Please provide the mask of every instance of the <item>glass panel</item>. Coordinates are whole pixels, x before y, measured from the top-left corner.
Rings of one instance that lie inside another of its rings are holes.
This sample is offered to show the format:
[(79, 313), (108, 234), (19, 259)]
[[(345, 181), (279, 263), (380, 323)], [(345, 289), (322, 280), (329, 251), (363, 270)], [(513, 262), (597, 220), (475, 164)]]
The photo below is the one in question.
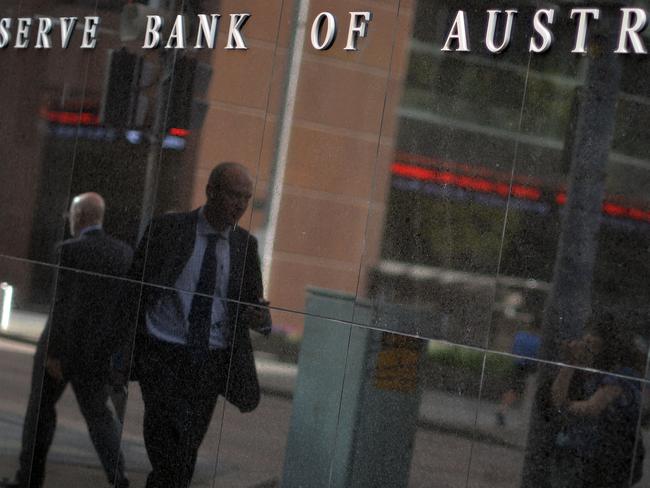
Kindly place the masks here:
[[(442, 44), (452, 22), (456, 2), (439, 2), (434, 6), (421, 1), (404, 10), (414, 23), (399, 73), (403, 76), (402, 97), (396, 109), (395, 140), (392, 151), (386, 147), (386, 164), (378, 172), (372, 197), (373, 202), (365, 248), (365, 258), (359, 294), (386, 310), (388, 324), (397, 314), (402, 316), (401, 332), (481, 347), (487, 342), (495, 293), (511, 168), (518, 149), (519, 114), (524, 96), (528, 55), (523, 49), (511, 49), (507, 63), (478, 48), (468, 55), (441, 52)], [(469, 35), (475, 39), (481, 36), (484, 5), (479, 2), (465, 2), (462, 7), (469, 17)]]
[[(290, 313), (273, 310), (273, 332), (267, 338), (252, 332), (255, 360), (261, 391), (261, 401), (252, 413), (241, 413), (231, 404), (225, 405), (223, 427), (213, 486), (302, 486), (307, 478), (311, 487), (329, 486), (330, 472), (339, 422), (340, 402), (350, 335), (350, 325), (313, 316), (305, 317), (305, 334), (299, 343), (287, 328), (295, 319)], [(351, 312), (351, 304), (329, 297), (310, 295), (307, 306), (308, 310), (316, 313), (323, 308), (333, 314)], [(234, 388), (244, 380), (242, 366), (233, 361), (230, 373), (230, 381)], [(246, 327), (242, 314), (238, 327)]]
[[(44, 368), (46, 345), (51, 359), (61, 354), (71, 384), (57, 403), (59, 420), (47, 468), (46, 486), (103, 483), (117, 466), (115, 418), (125, 418), (122, 445), (131, 482), (142, 486), (154, 460), (168, 486), (193, 473), (196, 485), (371, 486), (628, 486), (650, 467), (640, 448), (648, 429), (647, 369), (650, 224), (647, 94), (648, 56), (614, 54), (621, 26), (621, 6), (600, 5), (600, 19), (590, 19), (585, 54), (573, 53), (577, 28), (568, 5), (555, 6), (552, 49), (540, 55), (529, 52), (535, 6), (518, 2), (510, 46), (498, 54), (487, 51), (487, 6), (479, 0), (384, 0), (367, 3), (373, 17), (357, 51), (344, 50), (351, 6), (341, 1), (221, 0), (217, 6), (222, 16), (215, 49), (142, 49), (142, 38), (121, 40), (120, 26), (124, 3), (110, 0), (2, 1), (1, 17), (54, 17), (53, 49), (36, 49), (33, 29), (30, 49), (2, 49), (0, 165), (0, 345), (4, 359), (1, 443), (9, 477), (18, 463), (22, 426), (53, 417), (45, 404), (61, 393)], [(79, 50), (83, 28), (78, 24), (69, 49), (58, 48), (60, 16), (101, 15), (98, 47)], [(311, 47), (311, 21), (326, 10), (337, 19), (338, 35), (330, 50)], [(467, 14), (470, 53), (442, 51), (459, 8)], [(252, 12), (245, 28), (246, 51), (225, 49), (230, 12)], [(194, 44), (201, 1), (173, 2), (188, 18), (188, 43)], [(65, 239), (101, 222), (109, 241), (92, 228), (77, 241), (103, 242), (81, 250)], [(111, 445), (102, 469), (79, 406), (90, 420), (92, 438)], [(157, 8), (158, 1), (137, 0), (125, 9)], [(212, 169), (225, 160), (236, 164), (210, 180)], [(96, 196), (72, 200), (89, 191), (103, 195), (106, 217)], [(146, 374), (140, 387), (126, 382), (130, 375)], [(52, 332), (36, 347), (49, 316)], [(500, 14), (496, 37), (504, 35), (505, 14)], [(174, 432), (197, 433), (171, 444)], [(215, 242), (208, 236), (215, 229), (223, 235)], [(129, 246), (138, 251), (131, 267)], [(26, 470), (35, 474), (29, 453)]]
[(355, 327), (351, 333), (334, 463), (332, 467), (332, 486), (438, 486), (460, 487), (466, 485), (468, 466), (475, 436), (479, 389), (484, 354), (480, 351), (377, 330)]
[(642, 443), (646, 454), (642, 460), (636, 459), (633, 467), (633, 471), (638, 477), (638, 471), (641, 471), (642, 478), (641, 476), (640, 486), (650, 478), (650, 459), (647, 454), (647, 450), (650, 442), (649, 428), (650, 402), (648, 383), (647, 382), (642, 385), (642, 406), (640, 423), (639, 428), (639, 433), (637, 439), (637, 444)]
[[(611, 314), (613, 325), (644, 335), (647, 318), (647, 252), (650, 235), (650, 226), (647, 216), (649, 167), (643, 137), (645, 88), (641, 82), (649, 66), (646, 57), (629, 58), (613, 54), (616, 39), (610, 34), (621, 12), (615, 9), (603, 8), (601, 22), (595, 23), (588, 38), (589, 55), (577, 57), (566, 55), (572, 48), (574, 24), (566, 18), (555, 26), (557, 42), (548, 53), (532, 56), (528, 71), (518, 154), (513, 170), (513, 189), (523, 184), (530, 193), (510, 196), (499, 273), (497, 296), (490, 335), (490, 348), (517, 353), (516, 334), (525, 331), (545, 338), (544, 348), (534, 354), (549, 360), (562, 360), (561, 341), (581, 336), (586, 324), (598, 321), (601, 314)], [(530, 15), (526, 14), (518, 20), (531, 22)], [(510, 62), (510, 54), (506, 53), (500, 59)]]
[[(49, 436), (54, 435), (54, 443), (64, 453), (57, 462), (65, 464), (54, 470), (58, 479), (46, 477), (46, 486), (59, 486), (63, 479), (87, 482), (94, 479), (122, 483), (125, 476), (124, 459), (119, 450), (121, 430), (130, 348), (124, 346), (125, 338), (132, 334), (134, 317), (125, 317), (117, 323), (109, 319), (119, 302), (124, 281), (100, 273), (96, 266), (100, 266), (107, 250), (94, 247), (93, 262), (83, 262), (83, 257), (77, 261), (84, 272), (60, 268), (56, 283), (56, 299), (49, 320), (49, 334), (47, 338), (47, 361), (39, 408), (38, 437), (45, 444)], [(77, 256), (84, 256), (86, 250), (103, 238), (87, 236), (83, 247), (75, 242)], [(45, 464), (45, 459), (37, 446), (32, 471), (32, 483), (39, 477), (39, 463)], [(55, 429), (56, 424), (73, 428), (72, 432)], [(57, 372), (57, 363), (61, 365), (60, 377)], [(48, 464), (46, 472), (50, 472), (52, 464)], [(79, 455), (86, 461), (79, 463)], [(116, 268), (113, 274), (120, 274)]]
[[(35, 303), (31, 300), (30, 288), (39, 287), (42, 296), (52, 296), (56, 273), (54, 268), (2, 257), (0, 261), (0, 303), (2, 310), (0, 317), (0, 343), (2, 350), (2, 374), (0, 379), (2, 418), (0, 441), (3, 462), (2, 477), (12, 478), (19, 465), (19, 455), (21, 451), (24, 421), (32, 390), (37, 393), (31, 409), (32, 417), (38, 419), (38, 404), (37, 399), (43, 379), (42, 367), (34, 367), (36, 344), (44, 329), (49, 310), (49, 304)], [(24, 468), (29, 476), (31, 466), (33, 444), (26, 445), (22, 456)], [(13, 280), (16, 275), (26, 277), (21, 284)], [(60, 453), (61, 449), (55, 446), (52, 451)], [(35, 272), (37, 267), (42, 268)]]
[[(470, 474), (470, 486), (492, 486), (515, 487), (531, 481), (533, 475), (549, 481), (552, 486), (632, 486), (642, 478), (644, 459), (644, 442), (638, 435), (641, 424), (643, 382), (637, 376), (617, 375), (597, 371), (541, 363), (522, 357), (489, 354), (482, 390), (481, 403), (477, 426), (493, 439), (490, 443), (475, 443)], [(536, 389), (538, 396), (537, 401), (544, 406), (543, 433), (536, 429), (532, 407)], [(620, 368), (619, 374), (633, 370)], [(530, 450), (526, 455), (527, 442)]]
[[(387, 89), (397, 90), (399, 86), (391, 86), (390, 78), (394, 61), (399, 1), (373, 3), (372, 37), (359, 39), (359, 52), (345, 51), (346, 31), (350, 16), (348, 4), (319, 1), (303, 2), (304, 10), (285, 8), (285, 19), (293, 26), (305, 24), (307, 28), (293, 30), (295, 48), (289, 50), (289, 61), (281, 78), (274, 86), (270, 115), (275, 125), (273, 142), (263, 156), (255, 198), (261, 205), (253, 217), (253, 225), (260, 221), (260, 250), (263, 255), (263, 268), (272, 306), (293, 311), (304, 311), (309, 287), (316, 287), (356, 296), (373, 181), (378, 162), (378, 148), (393, 116), (386, 104)], [(311, 25), (318, 12), (330, 11), (338, 20), (339, 34), (331, 49), (324, 51), (313, 50), (310, 40)], [(291, 327), (301, 328), (304, 322), (297, 314)]]
[(486, 484), (497, 487), (519, 487), (521, 482), (521, 472), (524, 461), (524, 456), (539, 365), (535, 362), (525, 358), (499, 354), (487, 353), (485, 372), (482, 383), (480, 405), (477, 420), (477, 441), (474, 446), (468, 486), (482, 486)]
[[(152, 332), (155, 319), (161, 320), (161, 308), (144, 305), (140, 318), (142, 325), (135, 346), (131, 377), (138, 379), (138, 384), (130, 383), (124, 426), (123, 449), (127, 457), (128, 472), (132, 482), (144, 484), (146, 478), (166, 484), (178, 483), (191, 477), (197, 486), (208, 485), (213, 477), (215, 461), (221, 438), (223, 407), (217, 404), (217, 397), (225, 393), (229, 364), (226, 352), (211, 350), (201, 357), (187, 346), (161, 339), (164, 333), (161, 321)], [(143, 304), (164, 302), (172, 294), (191, 303), (197, 295), (156, 287), (144, 286)], [(219, 300), (218, 306), (228, 309), (229, 303)]]
[[(23, 262), (5, 257), (1, 262), (1, 280), (13, 271), (28, 277), (29, 287), (14, 287), (7, 282), (2, 283), (3, 337), (2, 341), (7, 374), (2, 407), (7, 428), (3, 428), (2, 447), (7, 460), (3, 475), (12, 478), (10, 470), (17, 469), (17, 480), (39, 484), (45, 476), (45, 486), (59, 486), (66, 481), (106, 483), (108, 477), (114, 478), (121, 428), (117, 414), (124, 399), (123, 385), (128, 372), (129, 354), (125, 358), (120, 346), (127, 331), (119, 331), (114, 323), (107, 320), (118, 299), (117, 290), (121, 290), (122, 280), (93, 272), (91, 263), (81, 264), (88, 272)], [(69, 241), (61, 247), (66, 254), (74, 246), (78, 262), (88, 257), (86, 250), (102, 239), (89, 237), (84, 244)], [(41, 295), (55, 296), (50, 309), (33, 300), (29, 291), (38, 287)], [(95, 247), (97, 263), (102, 261), (102, 251)], [(129, 321), (118, 323), (128, 329)], [(104, 465), (104, 470), (98, 458), (98, 452)]]
[[(3, 218), (0, 224), (0, 254), (48, 262), (56, 262), (55, 244), (64, 236), (65, 228), (62, 216), (67, 209), (72, 170), (75, 163), (76, 145), (86, 131), (96, 131), (96, 107), (86, 103), (86, 83), (89, 73), (89, 65), (92, 55), (86, 50), (73, 49), (65, 50), (55, 41), (50, 49), (34, 49), (35, 36), (32, 36), (29, 49), (5, 48), (3, 58), (5, 75), (0, 83), (0, 91), (3, 101), (0, 141), (2, 165), (0, 177), (0, 204), (3, 210)], [(19, 1), (15, 9), (11, 9), (12, 1), (2, 6), (8, 16), (17, 15), (27, 17), (42, 13), (41, 6)], [(77, 14), (90, 16), (95, 10), (91, 8), (79, 8)], [(43, 296), (40, 300), (46, 304), (48, 296)]]

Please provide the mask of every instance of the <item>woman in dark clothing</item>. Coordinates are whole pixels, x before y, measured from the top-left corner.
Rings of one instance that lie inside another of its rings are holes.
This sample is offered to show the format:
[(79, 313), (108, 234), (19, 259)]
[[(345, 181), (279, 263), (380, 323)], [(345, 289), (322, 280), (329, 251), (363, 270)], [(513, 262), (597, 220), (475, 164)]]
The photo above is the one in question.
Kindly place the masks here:
[(640, 480), (644, 450), (641, 436), (637, 437), (637, 427), (639, 423), (641, 396), (640, 382), (634, 379), (640, 377), (640, 353), (634, 345), (632, 334), (619, 328), (611, 317), (607, 316), (599, 319), (581, 339), (569, 342), (566, 346), (567, 360), (572, 364), (601, 371), (593, 372), (564, 366), (555, 378), (551, 390), (552, 403), (558, 410), (562, 424), (562, 428), (556, 438), (555, 464), (553, 486), (557, 488), (626, 488)]

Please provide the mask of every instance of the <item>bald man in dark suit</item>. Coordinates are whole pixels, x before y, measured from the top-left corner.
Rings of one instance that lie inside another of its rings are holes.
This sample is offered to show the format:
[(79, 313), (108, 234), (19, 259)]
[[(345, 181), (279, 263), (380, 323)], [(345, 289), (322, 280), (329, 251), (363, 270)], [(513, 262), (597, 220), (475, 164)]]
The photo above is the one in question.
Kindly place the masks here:
[(39, 340), (34, 359), (32, 386), (23, 428), (23, 439), (18, 471), (14, 482), (4, 482), (1, 486), (21, 488), (41, 488), (44, 481), (47, 454), (53, 439), (56, 426), (56, 404), (69, 383), (72, 387), (89, 430), (90, 436), (111, 485), (122, 488), (129, 486), (124, 471), (124, 463), (120, 448), (120, 425), (107, 405), (108, 392), (107, 388), (111, 353), (116, 345), (115, 332), (105, 326), (104, 317), (117, 301), (117, 277), (124, 276), (131, 263), (132, 251), (128, 245), (109, 236), (102, 229), (105, 206), (103, 198), (95, 193), (84, 193), (73, 198), (69, 214), (70, 231), (74, 237), (59, 244), (60, 262), (53, 307), (45, 329)]
[(139, 326), (134, 368), (141, 387), (145, 409), (144, 438), (152, 469), (147, 480), (147, 488), (186, 488), (191, 483), (199, 447), (206, 433), (219, 395), (223, 396), (243, 412), (253, 411), (261, 400), (249, 330), (267, 334), (271, 332), (271, 317), (264, 299), (256, 239), (236, 224), (244, 213), (252, 196), (253, 182), (245, 167), (237, 163), (222, 163), (213, 169), (207, 185), (205, 205), (191, 212), (164, 215), (152, 221), (136, 252), (130, 278), (144, 281), (141, 300), (137, 304)]

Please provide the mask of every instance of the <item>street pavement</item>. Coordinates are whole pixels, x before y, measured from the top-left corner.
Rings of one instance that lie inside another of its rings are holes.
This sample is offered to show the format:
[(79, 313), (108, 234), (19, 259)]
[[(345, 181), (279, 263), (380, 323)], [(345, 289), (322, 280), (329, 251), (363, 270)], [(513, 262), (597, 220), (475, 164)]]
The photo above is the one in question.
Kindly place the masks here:
[[(486, 478), (490, 480), (489, 486), (516, 486), (522, 461), (526, 429), (527, 403), (511, 412), (506, 428), (497, 427), (494, 420), (495, 404), (483, 401), (477, 409), (477, 398), (467, 398), (437, 391), (425, 391), (422, 396), (419, 424), (411, 466), (410, 486), (462, 487), (469, 485), (484, 485)], [(255, 413), (243, 415), (220, 400), (208, 433), (200, 451), (193, 487), (225, 486), (230, 487), (260, 488), (278, 486), (282, 475), (285, 447), (291, 415), (291, 399), (297, 371), (296, 364), (281, 363), (268, 354), (259, 354), (256, 359), (264, 398)], [(0, 339), (0, 477), (11, 477), (15, 470), (20, 443), (22, 421), (29, 392), (34, 339), (39, 335), (44, 323), (44, 316), (18, 314), (7, 332), (12, 336)], [(58, 425), (48, 464), (46, 487), (100, 487), (108, 485), (99, 464), (71, 390), (67, 389), (58, 405)], [(141, 434), (143, 408), (138, 384), (131, 384), (122, 437), (128, 473), (134, 487), (143, 487), (149, 466)]]

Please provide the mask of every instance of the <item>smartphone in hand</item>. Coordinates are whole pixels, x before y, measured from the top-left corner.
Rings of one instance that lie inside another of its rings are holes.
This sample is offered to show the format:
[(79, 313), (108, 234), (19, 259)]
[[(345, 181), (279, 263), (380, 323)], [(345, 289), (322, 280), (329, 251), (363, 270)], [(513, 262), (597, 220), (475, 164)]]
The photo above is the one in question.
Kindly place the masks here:
[(256, 305), (249, 305), (245, 306), (242, 318), (248, 326), (251, 329), (264, 335), (269, 335), (272, 330), (272, 324), (270, 312), (268, 308), (270, 302), (261, 297), (260, 297)]

